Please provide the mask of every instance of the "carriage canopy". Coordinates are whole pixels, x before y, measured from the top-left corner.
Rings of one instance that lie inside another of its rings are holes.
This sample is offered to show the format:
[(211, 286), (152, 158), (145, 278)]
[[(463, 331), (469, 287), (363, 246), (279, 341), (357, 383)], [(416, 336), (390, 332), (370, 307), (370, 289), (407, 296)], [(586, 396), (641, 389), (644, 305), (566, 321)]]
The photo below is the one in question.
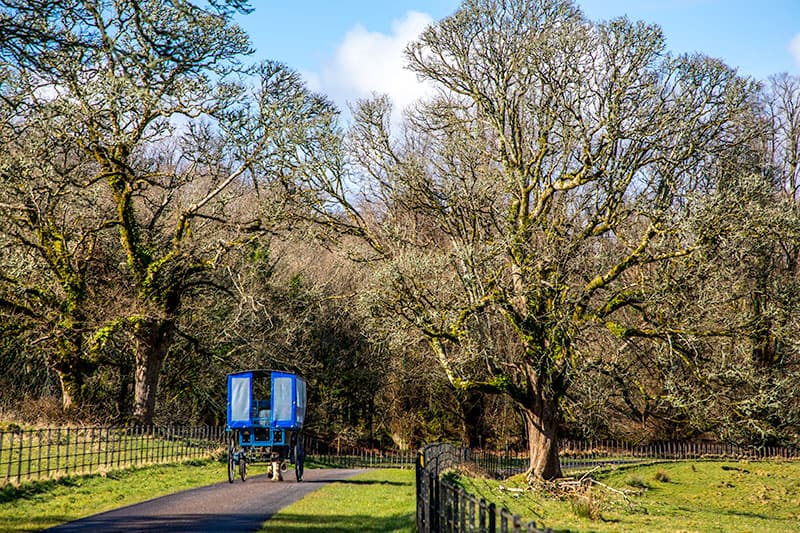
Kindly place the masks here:
[(252, 427), (268, 427), (278, 429), (300, 430), (305, 420), (307, 388), (305, 379), (293, 373), (270, 370), (250, 370), (228, 374), (227, 424), (230, 429), (240, 429)]

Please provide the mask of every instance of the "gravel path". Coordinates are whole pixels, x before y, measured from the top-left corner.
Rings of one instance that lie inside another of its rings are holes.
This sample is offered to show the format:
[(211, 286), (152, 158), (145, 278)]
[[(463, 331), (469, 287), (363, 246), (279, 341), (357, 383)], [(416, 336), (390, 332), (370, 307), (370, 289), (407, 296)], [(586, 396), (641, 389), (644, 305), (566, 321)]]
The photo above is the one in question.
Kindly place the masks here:
[(273, 482), (265, 475), (255, 476), (244, 482), (238, 479), (232, 484), (225, 482), (158, 498), (85, 518), (46, 530), (55, 533), (100, 531), (105, 532), (161, 531), (176, 532), (235, 532), (257, 531), (262, 523), (282, 508), (329, 483), (343, 480), (365, 471), (352, 469), (307, 469), (304, 474), (304, 482), (298, 483), (293, 480)]

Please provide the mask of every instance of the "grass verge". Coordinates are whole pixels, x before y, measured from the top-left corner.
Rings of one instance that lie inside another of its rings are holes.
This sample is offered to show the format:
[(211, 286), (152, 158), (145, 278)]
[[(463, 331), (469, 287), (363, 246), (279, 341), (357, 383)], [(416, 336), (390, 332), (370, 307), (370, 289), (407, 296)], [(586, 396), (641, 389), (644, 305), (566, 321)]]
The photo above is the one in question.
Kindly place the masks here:
[(535, 520), (538, 526), (557, 530), (604, 532), (711, 532), (779, 532), (800, 531), (800, 462), (716, 462), (708, 461), (663, 463), (599, 471), (591, 476), (601, 484), (584, 485), (568, 494), (563, 492), (558, 496), (548, 492), (531, 488), (519, 477), (499, 482), (456, 475), (452, 477), (470, 493), (506, 507), (526, 520)]
[[(96, 475), (70, 477), (53, 480), (24, 483), (17, 487), (8, 485), (0, 489), (0, 531), (37, 531), (88, 516), (183, 490), (227, 481), (224, 464), (214, 460), (199, 460), (181, 464), (163, 465), (116, 471)], [(345, 481), (326, 486), (283, 510), (264, 525), (263, 531), (411, 532), (414, 528), (415, 506), (414, 470), (375, 470)], [(266, 473), (266, 465), (250, 466), (250, 476)], [(315, 466), (313, 462), (306, 462), (306, 468)]]
[(263, 525), (260, 533), (285, 532), (413, 532), (415, 525), (415, 473), (413, 469), (379, 469), (343, 481), (327, 485), (279, 512)]
[(187, 489), (227, 481), (224, 465), (216, 460), (196, 460), (180, 464), (154, 466), (109, 472), (104, 474), (63, 478), (49, 481), (26, 482), (17, 487), (11, 486), (0, 488), (0, 531), (37, 531), (69, 521)]

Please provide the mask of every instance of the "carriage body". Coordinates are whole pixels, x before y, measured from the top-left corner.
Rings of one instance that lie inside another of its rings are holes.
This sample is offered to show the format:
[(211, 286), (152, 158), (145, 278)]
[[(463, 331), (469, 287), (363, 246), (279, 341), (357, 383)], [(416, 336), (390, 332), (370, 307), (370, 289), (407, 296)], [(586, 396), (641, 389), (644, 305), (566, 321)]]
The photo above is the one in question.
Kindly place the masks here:
[(282, 472), (288, 468), (287, 463), (294, 463), (297, 480), (302, 480), (303, 465), (304, 459), (302, 433), (306, 413), (307, 385), (305, 379), (293, 373), (273, 370), (249, 370), (229, 374), (227, 380), (227, 419), (226, 430), (229, 434), (228, 459), (229, 482), (233, 482), (237, 466), (242, 480), (246, 479), (247, 463), (269, 462), (268, 472), (276, 479), (282, 479)]

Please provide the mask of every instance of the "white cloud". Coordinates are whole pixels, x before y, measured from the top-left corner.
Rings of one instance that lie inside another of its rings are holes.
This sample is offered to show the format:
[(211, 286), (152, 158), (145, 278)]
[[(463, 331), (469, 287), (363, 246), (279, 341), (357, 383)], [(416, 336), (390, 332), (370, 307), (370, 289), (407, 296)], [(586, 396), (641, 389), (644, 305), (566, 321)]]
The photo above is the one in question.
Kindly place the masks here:
[(402, 19), (393, 21), (390, 34), (369, 31), (359, 24), (347, 33), (330, 61), (323, 65), (319, 74), (305, 73), (311, 87), (329, 95), (344, 109), (347, 102), (353, 102), (357, 99), (367, 97), (373, 93), (388, 94), (395, 106), (395, 118), (403, 108), (428, 93), (430, 89), (416, 79), (416, 75), (405, 68), (406, 63), (403, 52), (408, 43), (416, 38), (433, 20), (429, 15), (411, 10)]
[(789, 46), (789, 50), (799, 68), (800, 66), (800, 32), (791, 40)]

